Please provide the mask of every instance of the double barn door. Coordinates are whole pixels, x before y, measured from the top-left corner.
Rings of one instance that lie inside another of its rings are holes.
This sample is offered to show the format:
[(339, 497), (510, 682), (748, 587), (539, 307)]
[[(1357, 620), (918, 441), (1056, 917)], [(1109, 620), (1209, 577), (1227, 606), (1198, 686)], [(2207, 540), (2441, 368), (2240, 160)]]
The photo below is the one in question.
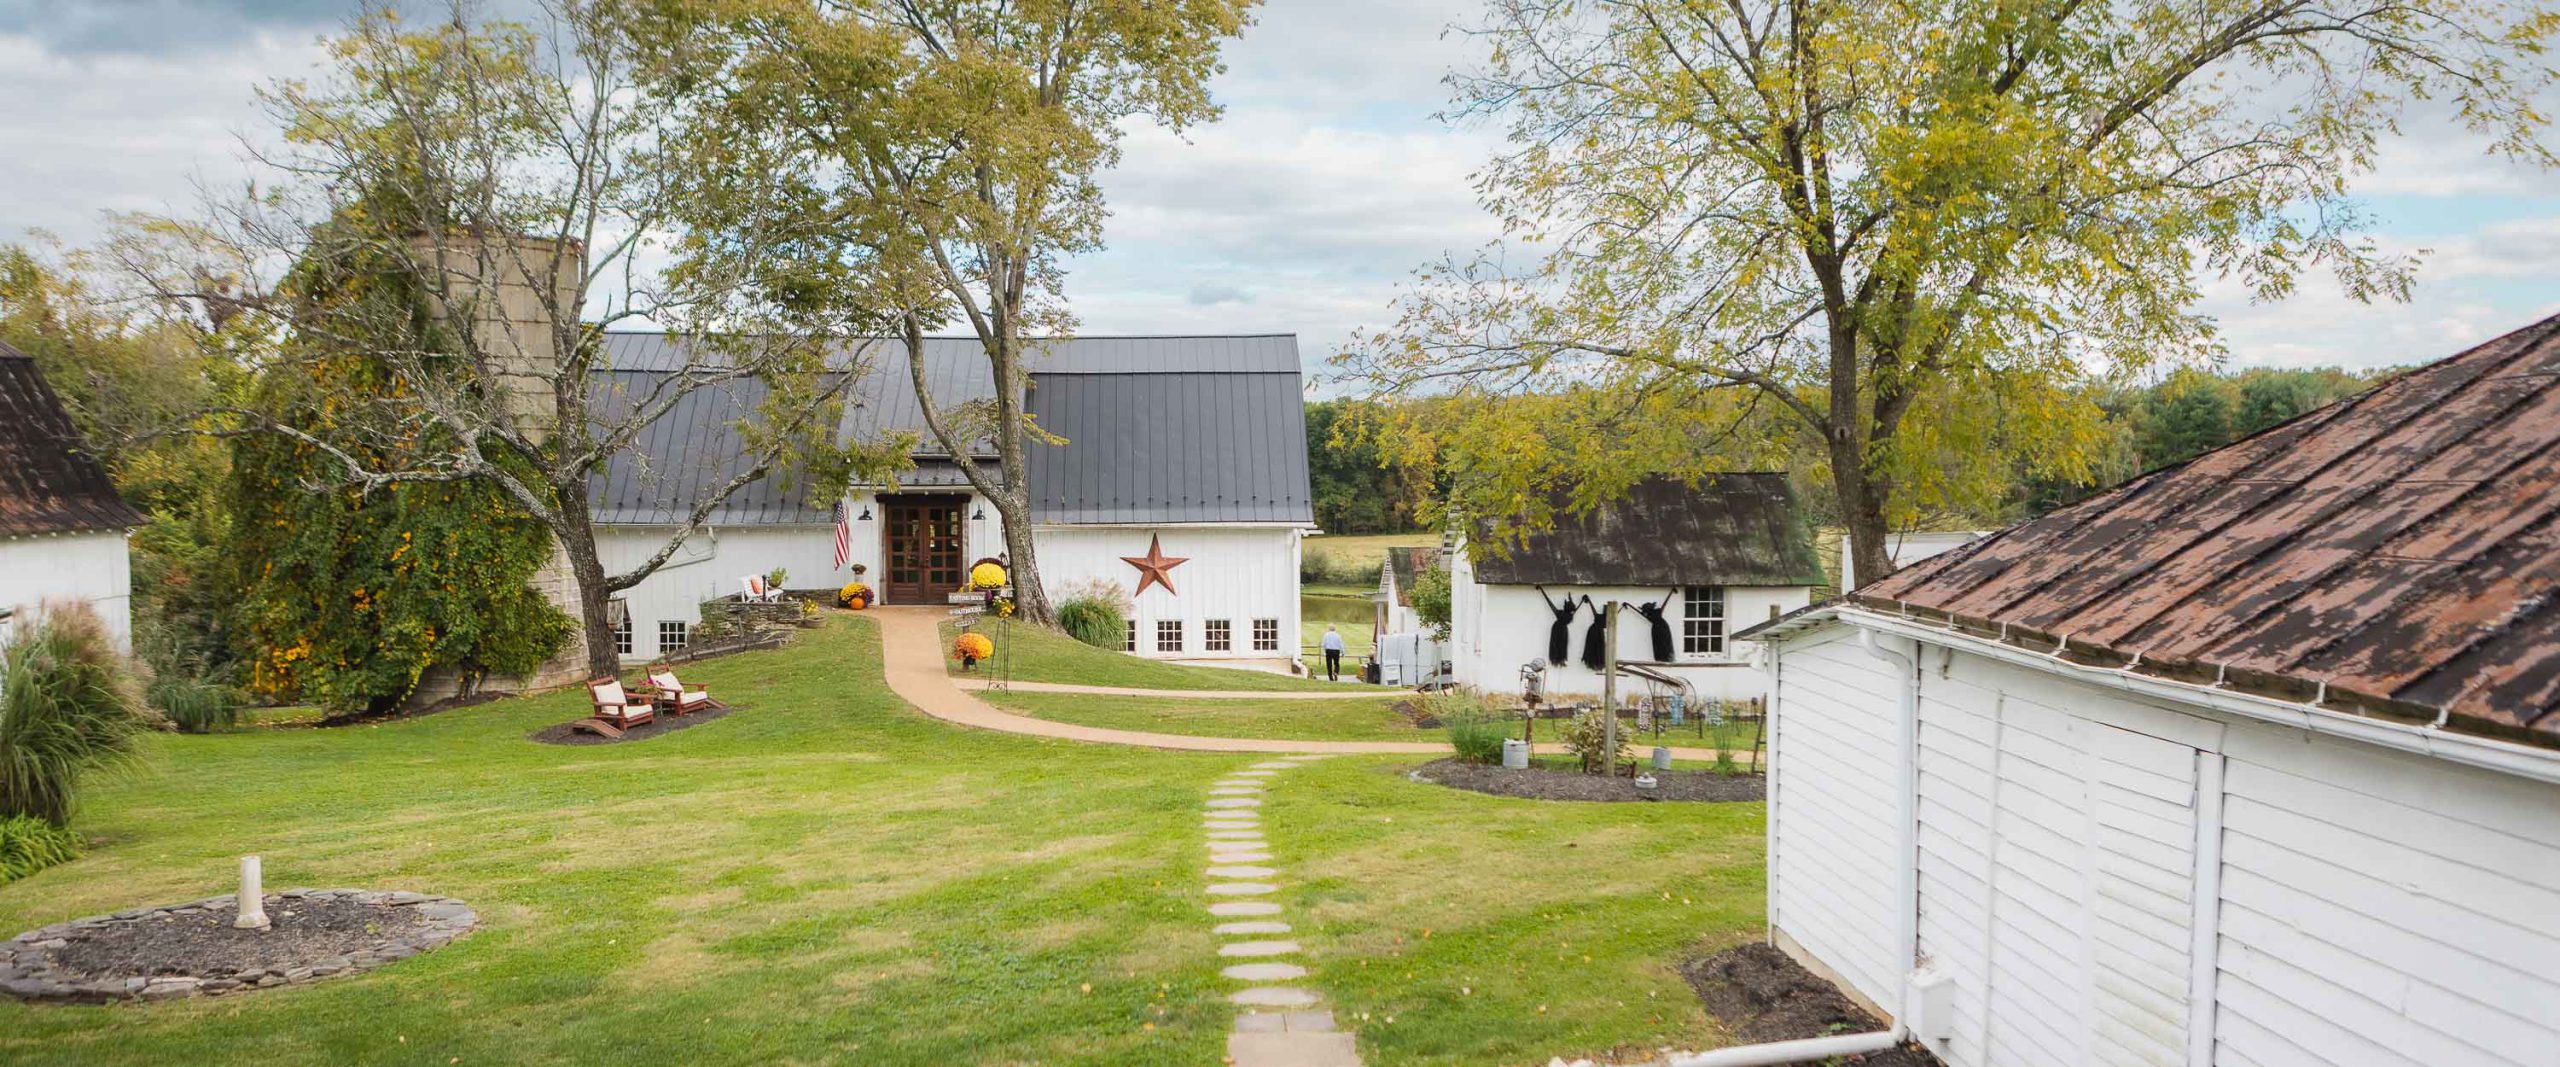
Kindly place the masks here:
[(889, 603), (933, 603), (962, 585), (966, 561), (966, 530), (963, 516), (967, 497), (954, 495), (898, 495), (883, 498), (886, 572), (882, 585)]

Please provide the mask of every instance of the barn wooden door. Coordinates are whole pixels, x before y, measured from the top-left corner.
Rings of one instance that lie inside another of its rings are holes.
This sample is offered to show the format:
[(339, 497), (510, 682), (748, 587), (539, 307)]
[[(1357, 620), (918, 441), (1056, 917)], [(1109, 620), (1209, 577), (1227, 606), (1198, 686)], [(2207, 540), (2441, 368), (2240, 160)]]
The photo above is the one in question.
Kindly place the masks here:
[(944, 495), (900, 495), (884, 498), (884, 591), (889, 603), (929, 603), (960, 587), (965, 557), (965, 529), (962, 518), (965, 497)]

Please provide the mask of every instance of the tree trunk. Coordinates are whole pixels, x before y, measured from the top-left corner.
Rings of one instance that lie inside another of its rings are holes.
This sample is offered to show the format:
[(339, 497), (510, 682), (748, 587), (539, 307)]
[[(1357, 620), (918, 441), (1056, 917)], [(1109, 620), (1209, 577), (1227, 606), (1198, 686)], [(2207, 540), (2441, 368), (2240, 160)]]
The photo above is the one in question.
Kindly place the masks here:
[(1884, 511), (1885, 489), (1866, 468), (1863, 450), (1833, 445), (1831, 459), (1834, 485), (1849, 538), (1845, 552), (1861, 585), (1885, 578), (1896, 571), (1887, 547), (1890, 530)]
[(1044, 626), (1054, 624), (1054, 612), (1039, 578), (1031, 520), (1027, 499), (1019, 514), (1005, 508), (999, 507), (1009, 561), (1008, 573), (1013, 583), (1016, 615), (1020, 619)]
[(584, 643), (588, 678), (617, 677), (620, 664), (610, 619), (611, 588), (598, 554), (583, 485), (565, 494), (559, 513), (563, 520), (552, 529), (565, 558), (576, 589), (580, 636)]

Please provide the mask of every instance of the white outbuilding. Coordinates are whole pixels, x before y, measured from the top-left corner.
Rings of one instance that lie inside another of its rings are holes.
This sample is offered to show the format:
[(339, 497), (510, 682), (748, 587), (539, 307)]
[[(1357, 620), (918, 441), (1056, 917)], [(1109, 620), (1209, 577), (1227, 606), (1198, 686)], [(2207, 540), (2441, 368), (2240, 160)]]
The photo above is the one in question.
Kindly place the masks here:
[(144, 520), (118, 496), (103, 464), (85, 443), (30, 356), (0, 343), (0, 613), (31, 612), (50, 602), (79, 602), (96, 610), (120, 645), (130, 648), (131, 588), (127, 533)]
[(1831, 603), (1756, 628), (1771, 681), (1767, 902), (1774, 943), (1876, 1008), (1952, 1067), (2081, 1065), (2467, 1067), (2560, 1063), (2560, 318), (2405, 374), (2359, 396), (1932, 559)]
[(1617, 662), (1642, 666), (1689, 683), (1699, 699), (1740, 700), (1762, 696), (1766, 682), (1737, 630), (1805, 606), (1823, 578), (1806, 522), (1784, 474), (1723, 472), (1694, 483), (1658, 476), (1634, 484), (1622, 496), (1576, 515), (1559, 508), (1557, 523), (1503, 552), (1471, 551), (1466, 542), (1444, 555), (1451, 577), (1450, 658), (1456, 683), (1488, 691), (1516, 690), (1522, 667), (1534, 660), (1548, 663), (1547, 692), (1559, 698), (1601, 694), (1599, 608), (1614, 601), (1623, 605), (1618, 627)]

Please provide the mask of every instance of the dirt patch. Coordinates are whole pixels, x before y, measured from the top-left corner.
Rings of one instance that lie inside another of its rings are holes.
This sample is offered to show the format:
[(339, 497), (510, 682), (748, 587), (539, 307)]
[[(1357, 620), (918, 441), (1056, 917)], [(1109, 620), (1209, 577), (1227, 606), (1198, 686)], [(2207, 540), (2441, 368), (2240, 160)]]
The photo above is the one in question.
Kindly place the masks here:
[[(1574, 771), (1533, 766), (1525, 771), (1442, 758), (1413, 769), (1409, 775), (1416, 780), (1493, 795), (1533, 799), (1608, 802), (1633, 802), (1646, 800), (1629, 778), (1586, 775)], [(1712, 802), (1759, 801), (1765, 797), (1765, 782), (1762, 776), (1674, 770), (1653, 772), (1658, 784), (1653, 798), (1662, 801)]]
[[(1751, 1044), (1884, 1030), (1884, 1024), (1855, 1004), (1831, 984), (1812, 974), (1777, 948), (1764, 943), (1750, 943), (1682, 963), (1678, 968), (1709, 1012), (1731, 1032), (1737, 1044)], [(1937, 1067), (1939, 1061), (1923, 1050), (1907, 1045), (1892, 1050), (1836, 1060), (1866, 1067)]]
[(1417, 699), (1401, 699), (1392, 704), (1392, 711), (1417, 729), (1438, 729), (1444, 724), (1436, 715), (1428, 712), (1426, 703)]
[(660, 712), (649, 722), (627, 729), (617, 738), (578, 730), (576, 721), (554, 725), (529, 735), (530, 740), (543, 743), (574, 746), (612, 744), (645, 740), (721, 718), (735, 710), (735, 706), (715, 702), (710, 708), (679, 716)]

